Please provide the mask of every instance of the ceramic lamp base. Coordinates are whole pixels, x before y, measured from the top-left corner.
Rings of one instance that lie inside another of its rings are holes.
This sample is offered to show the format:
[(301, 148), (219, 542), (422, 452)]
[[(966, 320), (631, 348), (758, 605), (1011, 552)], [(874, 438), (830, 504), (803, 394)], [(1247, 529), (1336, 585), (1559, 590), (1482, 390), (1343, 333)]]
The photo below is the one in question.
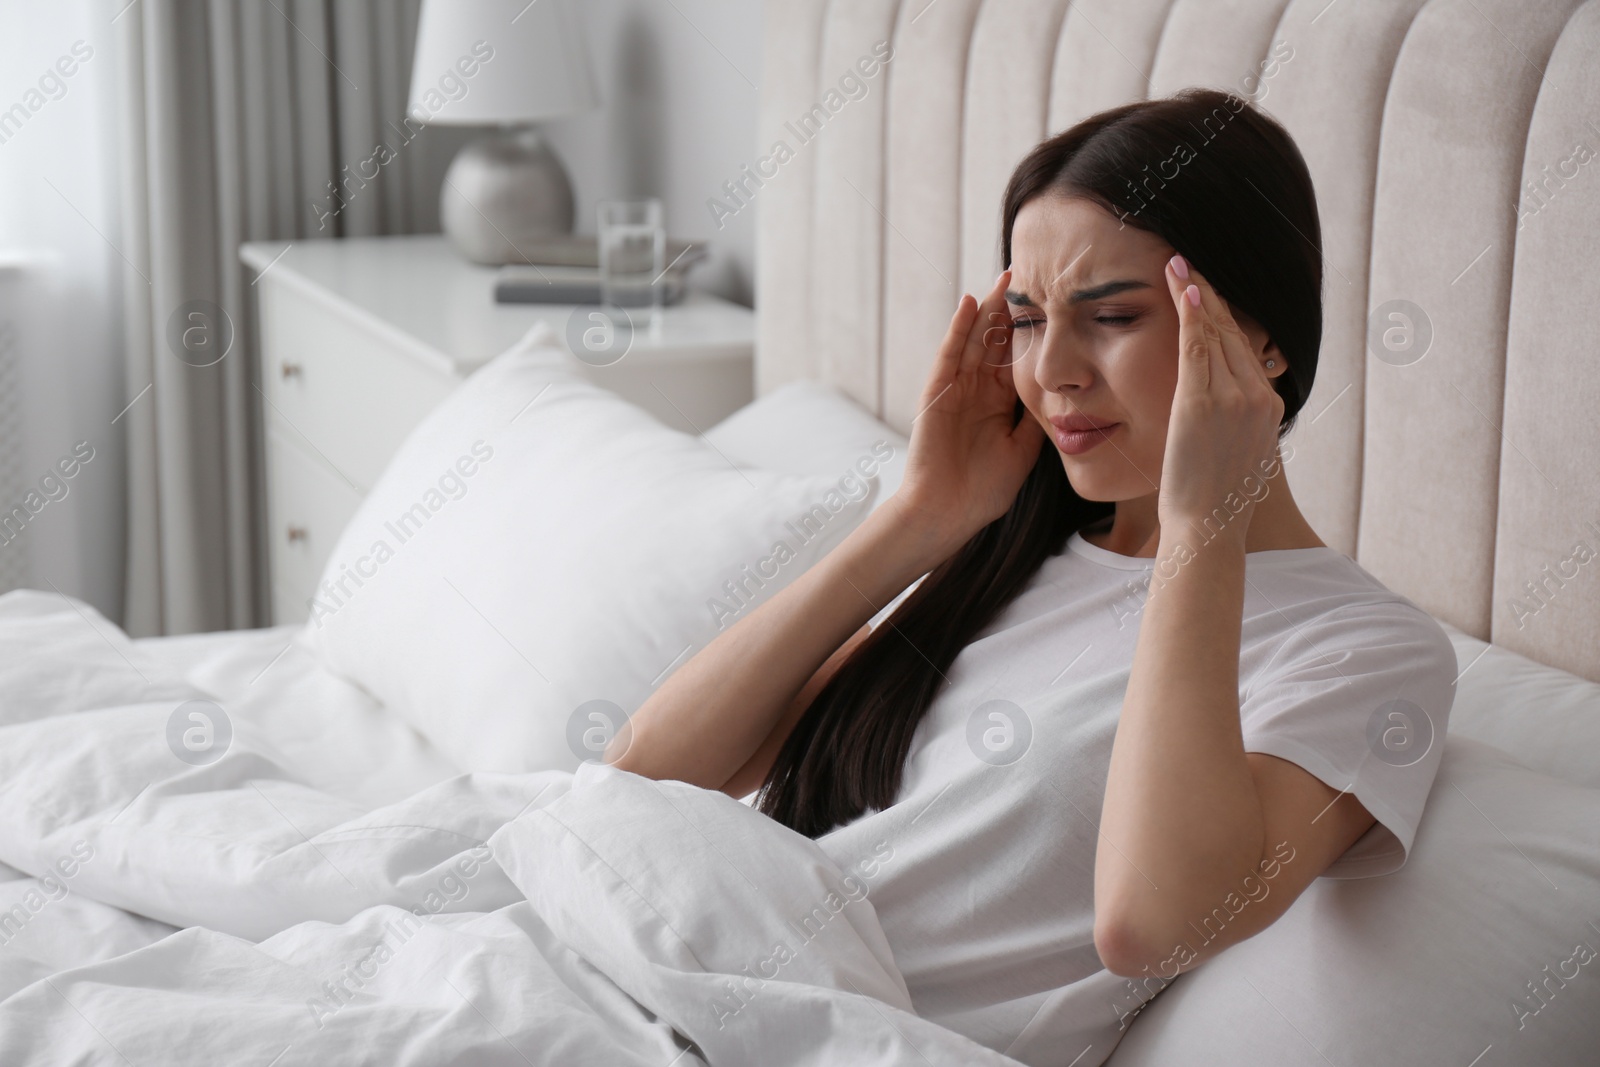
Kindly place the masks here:
[(485, 136), (464, 146), (453, 159), (441, 188), (440, 211), (441, 227), (461, 256), (473, 262), (493, 266), (529, 262), (520, 248), (540, 237), (572, 233), (575, 212), (572, 185), (558, 156), (534, 129), (522, 129)]

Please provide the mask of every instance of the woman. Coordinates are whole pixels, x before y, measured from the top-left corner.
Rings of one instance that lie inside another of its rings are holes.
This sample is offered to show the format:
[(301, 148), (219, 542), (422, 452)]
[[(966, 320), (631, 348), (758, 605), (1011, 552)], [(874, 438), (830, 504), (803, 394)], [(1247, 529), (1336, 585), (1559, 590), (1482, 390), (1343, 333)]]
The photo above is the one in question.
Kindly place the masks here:
[(638, 710), (620, 768), (757, 798), (759, 809), (806, 835), (863, 876), (919, 1012), (1028, 1063), (1101, 1063), (1136, 1010), (1174, 976), (1271, 924), (1317, 876), (1370, 877), (1403, 864), (1439, 759), (1457, 662), (1439, 624), (1320, 540), (1294, 503), (1278, 447), (1312, 390), (1321, 331), (1321, 236), (1309, 172), (1286, 131), (1237, 96), (1193, 90), (1100, 113), (1039, 145), (1016, 169), (1003, 198), (1003, 271), (983, 300), (963, 296), (924, 390), (902, 487), (822, 562), (699, 652)]

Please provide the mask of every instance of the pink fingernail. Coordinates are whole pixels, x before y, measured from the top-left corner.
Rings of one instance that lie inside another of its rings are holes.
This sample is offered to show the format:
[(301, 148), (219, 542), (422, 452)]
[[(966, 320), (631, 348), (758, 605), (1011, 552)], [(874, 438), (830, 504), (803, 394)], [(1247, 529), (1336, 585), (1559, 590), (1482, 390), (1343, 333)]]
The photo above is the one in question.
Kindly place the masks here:
[(1181, 279), (1187, 279), (1189, 276), (1189, 270), (1187, 262), (1181, 255), (1172, 256), (1171, 263), (1174, 273)]
[(1197, 307), (1201, 306), (1201, 296), (1200, 292), (1196, 286), (1191, 285), (1186, 289), (1185, 294), (1192, 306)]

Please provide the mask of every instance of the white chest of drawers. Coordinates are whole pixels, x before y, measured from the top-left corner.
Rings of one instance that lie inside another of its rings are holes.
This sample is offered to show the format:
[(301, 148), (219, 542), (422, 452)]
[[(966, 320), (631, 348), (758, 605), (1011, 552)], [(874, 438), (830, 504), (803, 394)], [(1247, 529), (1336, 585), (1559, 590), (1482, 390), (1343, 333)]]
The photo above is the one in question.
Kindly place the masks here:
[[(460, 260), (440, 235), (243, 244), (240, 257), (251, 270), (259, 335), (259, 395), (262, 400), (267, 491), (267, 525), (274, 625), (303, 621), (324, 565), (344, 526), (410, 430), (472, 371), (519, 340), (540, 319), (564, 337), (578, 308), (558, 305), (498, 305), (492, 300), (495, 271)], [(593, 366), (563, 352), (561, 361), (685, 432), (700, 432), (753, 398), (754, 315), (749, 309), (693, 291), (681, 303), (662, 310), (657, 331), (637, 330), (625, 357), (607, 366)]]

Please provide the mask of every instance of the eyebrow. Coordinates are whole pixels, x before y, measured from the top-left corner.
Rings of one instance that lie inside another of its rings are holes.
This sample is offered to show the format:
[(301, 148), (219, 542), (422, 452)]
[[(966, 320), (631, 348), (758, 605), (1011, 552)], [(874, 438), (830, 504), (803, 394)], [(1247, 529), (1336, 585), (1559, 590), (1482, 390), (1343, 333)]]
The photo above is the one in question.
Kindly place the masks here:
[[(1073, 291), (1067, 300), (1072, 305), (1108, 297), (1129, 290), (1153, 288), (1148, 282), (1130, 279), (1108, 281), (1094, 287)], [(1008, 290), (1005, 298), (1012, 303), (1021, 306), (1037, 307), (1036, 302), (1026, 294)]]

